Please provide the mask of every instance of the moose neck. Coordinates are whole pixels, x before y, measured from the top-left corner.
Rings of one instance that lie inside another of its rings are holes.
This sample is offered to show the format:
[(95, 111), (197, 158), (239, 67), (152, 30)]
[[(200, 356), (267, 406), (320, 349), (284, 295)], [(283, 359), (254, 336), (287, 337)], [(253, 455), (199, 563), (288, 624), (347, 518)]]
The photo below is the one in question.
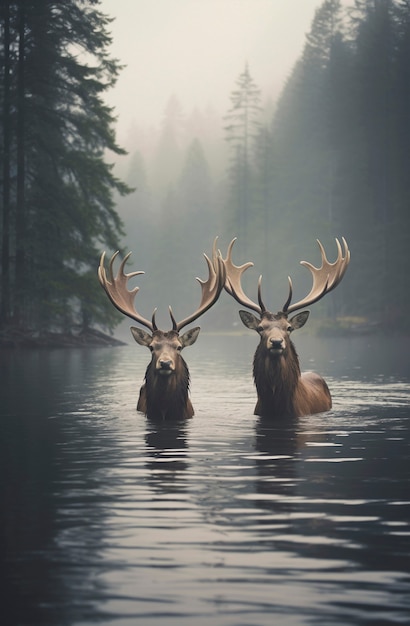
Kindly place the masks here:
[(167, 376), (156, 373), (154, 362), (150, 362), (146, 370), (145, 377), (146, 413), (148, 418), (157, 419), (184, 419), (192, 416), (192, 407), (188, 396), (190, 379), (188, 367), (184, 359), (180, 357), (177, 369), (171, 375)]
[(299, 383), (301, 374), (298, 356), (292, 342), (288, 339), (286, 350), (281, 356), (272, 356), (262, 341), (258, 346), (254, 357), (253, 372), (258, 398), (255, 414), (273, 417), (293, 415), (296, 389)]

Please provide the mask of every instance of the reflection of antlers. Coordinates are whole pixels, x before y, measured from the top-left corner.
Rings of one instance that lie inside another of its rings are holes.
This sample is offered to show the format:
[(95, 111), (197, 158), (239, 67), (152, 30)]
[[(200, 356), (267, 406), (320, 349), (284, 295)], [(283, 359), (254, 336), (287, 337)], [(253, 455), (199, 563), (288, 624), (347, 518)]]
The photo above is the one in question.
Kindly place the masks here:
[(344, 249), (342, 253), (342, 246), (336, 237), (336, 243), (338, 251), (337, 259), (334, 263), (330, 263), (327, 259), (323, 246), (319, 240), (317, 240), (320, 250), (322, 263), (321, 267), (317, 268), (307, 261), (301, 261), (301, 264), (305, 266), (311, 271), (313, 278), (313, 282), (312, 289), (306, 297), (290, 306), (292, 295), (292, 282), (289, 276), (289, 296), (283, 308), (283, 313), (290, 313), (318, 301), (337, 286), (343, 278), (350, 260), (350, 252), (345, 239), (342, 237)]
[[(109, 281), (107, 277), (105, 267), (105, 253), (102, 254), (98, 271), (99, 281), (115, 307), (127, 316), (153, 331), (157, 330), (155, 319), (156, 308), (152, 316), (152, 321), (147, 320), (137, 312), (134, 301), (140, 287), (128, 290), (127, 285), (129, 279), (145, 272), (137, 271), (125, 274), (124, 269), (125, 264), (131, 254), (131, 251), (122, 259), (116, 278), (113, 274), (113, 263), (119, 252), (115, 252), (109, 263)], [(178, 332), (184, 327), (202, 315), (216, 302), (225, 283), (225, 268), (221, 256), (216, 250), (216, 244), (217, 238), (215, 238), (212, 255), (212, 261), (204, 254), (208, 267), (209, 275), (206, 281), (196, 278), (201, 285), (202, 293), (200, 305), (195, 312), (180, 322), (176, 322), (170, 306), (169, 310), (174, 330)]]
[[(320, 268), (316, 268), (311, 263), (301, 260), (301, 264), (307, 267), (311, 271), (313, 278), (313, 285), (311, 290), (305, 298), (290, 306), (292, 295), (292, 282), (289, 276), (289, 296), (283, 307), (281, 313), (287, 314), (318, 301), (337, 286), (343, 278), (350, 260), (350, 252), (347, 245), (346, 240), (342, 238), (344, 248), (343, 253), (340, 242), (336, 238), (336, 243), (338, 250), (338, 255), (335, 262), (331, 263), (327, 260), (324, 248), (318, 239), (317, 241), (321, 252), (322, 264)], [(232, 261), (232, 251), (233, 245), (236, 239), (232, 239), (228, 247), (227, 257), (223, 260), (226, 270), (226, 275), (225, 290), (238, 301), (242, 305), (261, 314), (267, 310), (261, 298), (261, 276), (258, 282), (258, 304), (249, 299), (244, 292), (241, 285), (242, 274), (250, 267), (254, 265), (251, 261), (239, 266), (235, 266)]]

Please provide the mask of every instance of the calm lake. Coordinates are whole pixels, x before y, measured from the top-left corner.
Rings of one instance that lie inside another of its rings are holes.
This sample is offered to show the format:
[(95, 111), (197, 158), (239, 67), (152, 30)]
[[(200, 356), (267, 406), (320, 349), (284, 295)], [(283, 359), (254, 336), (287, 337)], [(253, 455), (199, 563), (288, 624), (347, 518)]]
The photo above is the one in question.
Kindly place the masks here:
[(258, 337), (250, 332), (233, 338), (201, 334), (196, 345), (183, 351), (191, 373), (191, 395), (196, 415), (186, 424), (152, 424), (134, 409), (150, 353), (134, 343), (120, 348), (1, 352), (0, 428), (2, 577), (2, 625), (7, 626), (55, 626), (101, 624), (108, 626), (232, 626), (365, 625), (410, 624), (410, 441), (409, 338), (383, 337), (316, 338), (302, 333), (295, 338), (303, 369), (313, 369), (326, 377), (335, 402), (332, 411), (283, 423), (267, 423), (253, 415), (256, 397), (250, 368)]

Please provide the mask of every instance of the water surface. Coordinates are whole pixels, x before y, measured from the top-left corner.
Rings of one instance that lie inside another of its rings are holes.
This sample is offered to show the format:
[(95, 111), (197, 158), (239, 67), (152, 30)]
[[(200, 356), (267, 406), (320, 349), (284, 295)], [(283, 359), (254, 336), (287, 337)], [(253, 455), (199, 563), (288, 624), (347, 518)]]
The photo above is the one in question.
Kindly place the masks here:
[(183, 351), (191, 372), (195, 418), (184, 424), (153, 424), (134, 410), (149, 353), (137, 345), (106, 349), (1, 353), (1, 458), (3, 586), (2, 623), (12, 626), (50, 625), (165, 626), (253, 626), (314, 624), (375, 625), (410, 623), (410, 469), (408, 340), (374, 337), (323, 340), (303, 335), (295, 340), (304, 369), (314, 369), (326, 376), (335, 403), (329, 413), (271, 424), (253, 415), (255, 396), (250, 367), (257, 338), (247, 335), (223, 338), (201, 335), (196, 345)]

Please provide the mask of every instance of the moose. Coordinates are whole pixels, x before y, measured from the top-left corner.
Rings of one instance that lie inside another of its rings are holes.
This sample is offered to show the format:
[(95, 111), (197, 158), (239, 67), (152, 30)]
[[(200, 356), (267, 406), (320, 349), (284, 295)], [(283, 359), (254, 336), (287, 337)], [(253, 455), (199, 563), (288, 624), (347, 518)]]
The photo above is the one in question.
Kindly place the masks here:
[(216, 252), (216, 238), (213, 245), (212, 260), (205, 254), (204, 255), (208, 268), (208, 280), (197, 279), (201, 286), (202, 294), (200, 303), (196, 311), (181, 321), (177, 322), (170, 306), (169, 311), (172, 323), (172, 329), (168, 331), (159, 330), (156, 323), (156, 309), (154, 309), (151, 320), (145, 318), (135, 309), (135, 297), (139, 290), (137, 286), (130, 290), (127, 287), (128, 280), (145, 272), (137, 271), (125, 274), (124, 267), (131, 254), (131, 251), (122, 259), (116, 278), (113, 272), (113, 264), (119, 252), (114, 253), (109, 263), (109, 277), (107, 278), (105, 267), (105, 251), (101, 257), (98, 272), (99, 281), (114, 306), (121, 312), (149, 330), (151, 334), (138, 327), (131, 327), (132, 335), (137, 343), (150, 349), (152, 357), (146, 369), (145, 381), (140, 390), (137, 409), (146, 415), (148, 419), (159, 420), (174, 419), (183, 420), (195, 415), (189, 395), (190, 376), (187, 364), (181, 355), (182, 349), (196, 343), (201, 327), (193, 327), (180, 336), (180, 331), (202, 315), (215, 304), (224, 286), (225, 280), (225, 270), (220, 253)]
[(321, 266), (317, 268), (307, 261), (300, 262), (312, 272), (313, 282), (311, 290), (305, 298), (292, 305), (292, 281), (289, 276), (289, 295), (281, 310), (276, 313), (270, 312), (263, 303), (261, 293), (261, 275), (258, 282), (258, 304), (247, 297), (241, 286), (241, 279), (245, 270), (254, 265), (251, 261), (237, 267), (232, 261), (232, 249), (236, 238), (229, 243), (226, 259), (223, 260), (226, 270), (225, 290), (240, 304), (257, 313), (258, 317), (248, 311), (240, 310), (239, 315), (244, 325), (259, 333), (260, 342), (254, 355), (253, 368), (253, 375), (257, 393), (257, 403), (253, 414), (267, 418), (296, 417), (328, 411), (332, 405), (331, 395), (324, 379), (318, 374), (311, 372), (301, 373), (299, 359), (290, 335), (294, 331), (304, 326), (309, 316), (309, 311), (303, 311), (288, 319), (290, 314), (318, 301), (337, 286), (343, 278), (350, 260), (350, 253), (346, 241), (342, 237), (343, 249), (338, 239), (336, 241), (338, 252), (336, 261), (332, 264), (328, 261), (322, 244), (317, 240), (321, 255)]

